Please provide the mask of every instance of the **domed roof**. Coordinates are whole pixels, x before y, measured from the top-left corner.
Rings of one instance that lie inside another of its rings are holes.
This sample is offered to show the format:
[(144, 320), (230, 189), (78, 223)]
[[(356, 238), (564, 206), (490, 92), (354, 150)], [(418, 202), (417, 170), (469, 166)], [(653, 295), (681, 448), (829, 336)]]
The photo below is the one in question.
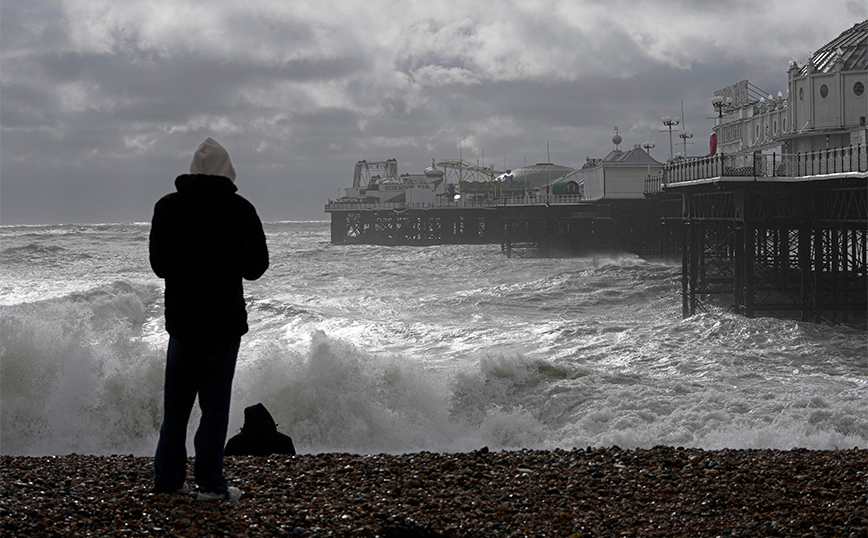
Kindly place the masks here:
[(443, 177), (445, 174), (444, 170), (436, 168), (435, 160), (432, 158), (432, 165), (424, 170), (425, 176), (430, 179)]
[(868, 19), (853, 26), (815, 52), (810, 58), (808, 63), (799, 69), (799, 76), (810, 75), (809, 67), (813, 66), (814, 71), (823, 73), (831, 71), (840, 57), (844, 71), (863, 70), (868, 69)]
[(445, 174), (444, 170), (437, 168), (433, 166), (425, 169), (424, 173), (426, 177), (430, 178), (441, 177)]
[(554, 182), (575, 171), (575, 169), (550, 163), (539, 163), (534, 165), (512, 170), (512, 174), (515, 181), (528, 181), (528, 188), (542, 187)]

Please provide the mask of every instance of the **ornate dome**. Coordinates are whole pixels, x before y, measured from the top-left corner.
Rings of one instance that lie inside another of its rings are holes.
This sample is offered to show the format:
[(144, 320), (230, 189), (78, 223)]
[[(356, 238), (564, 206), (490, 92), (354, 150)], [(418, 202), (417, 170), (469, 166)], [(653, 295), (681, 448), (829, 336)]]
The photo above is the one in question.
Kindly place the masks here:
[[(843, 62), (843, 71), (863, 70), (868, 69), (868, 19), (853, 26), (815, 52), (810, 58), (807, 64), (799, 68), (799, 75), (803, 76), (815, 72), (828, 72), (832, 70), (839, 59)], [(814, 71), (809, 71), (812, 65)]]

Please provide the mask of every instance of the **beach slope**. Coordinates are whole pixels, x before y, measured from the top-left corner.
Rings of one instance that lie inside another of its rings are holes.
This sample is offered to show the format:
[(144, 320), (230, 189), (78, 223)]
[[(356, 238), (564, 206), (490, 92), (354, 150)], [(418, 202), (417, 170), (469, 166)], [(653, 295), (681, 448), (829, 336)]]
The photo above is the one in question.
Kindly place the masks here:
[(333, 453), (272, 457), (226, 457), (225, 472), (231, 484), (244, 490), (242, 499), (233, 503), (197, 502), (194, 483), (186, 496), (152, 493), (152, 458), (119, 456), (0, 457), (0, 532), (4, 537), (59, 536), (207, 536), (488, 537), (676, 537), (761, 536), (865, 538), (868, 534), (868, 450), (730, 450), (712, 451), (663, 447), (627, 451), (613, 447), (571, 450), (490, 452), (486, 449), (461, 454), (415, 453), (396, 455), (360, 455)]

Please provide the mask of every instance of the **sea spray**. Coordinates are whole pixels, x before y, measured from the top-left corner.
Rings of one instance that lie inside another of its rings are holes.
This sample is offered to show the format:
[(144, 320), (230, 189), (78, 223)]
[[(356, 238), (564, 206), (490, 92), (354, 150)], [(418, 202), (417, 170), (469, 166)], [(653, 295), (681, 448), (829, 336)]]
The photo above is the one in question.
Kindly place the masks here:
[(148, 308), (143, 300), (153, 299), (152, 287), (135, 288), (125, 281), (110, 286), (38, 302), (2, 307), (0, 361), (2, 452), (8, 454), (40, 455), (44, 454), (141, 452), (151, 445), (161, 415), (162, 354), (142, 339), (142, 330)]
[[(363, 453), (538, 448), (565, 448), (595, 446), (648, 447), (660, 444), (704, 448), (839, 448), (868, 445), (868, 334), (863, 327), (819, 325), (784, 319), (749, 319), (712, 304), (692, 318), (681, 319), (680, 267), (626, 255), (583, 259), (506, 258), (497, 245), (447, 245), (427, 247), (331, 246), (328, 223), (265, 223), (273, 264), (260, 281), (244, 283), (251, 331), (243, 337), (233, 392), (230, 435), (242, 426), (244, 407), (262, 401), (302, 454), (327, 451)], [(0, 398), (0, 453), (36, 455), (78, 453), (152, 455), (162, 415), (162, 388), (167, 338), (163, 325), (163, 282), (150, 271), (147, 260), (147, 223), (142, 224), (0, 227)], [(195, 407), (189, 430), (189, 453), (199, 413)]]
[(441, 371), (404, 357), (377, 355), (364, 352), (352, 345), (318, 332), (311, 337), (309, 352), (301, 355), (280, 354), (276, 348), (270, 350), (251, 365), (240, 368), (236, 380), (236, 401), (241, 400), (247, 405), (261, 401), (271, 410), (276, 419), (293, 438), (299, 451), (400, 452), (426, 450), (467, 450), (480, 447), (486, 441), (457, 414), (465, 410), (453, 407), (448, 383), (450, 378)]

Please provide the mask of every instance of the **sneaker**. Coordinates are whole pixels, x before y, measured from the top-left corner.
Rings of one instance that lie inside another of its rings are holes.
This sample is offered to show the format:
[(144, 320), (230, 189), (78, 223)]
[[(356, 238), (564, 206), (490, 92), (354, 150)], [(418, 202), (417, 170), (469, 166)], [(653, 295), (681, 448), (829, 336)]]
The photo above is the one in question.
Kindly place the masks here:
[(197, 497), (197, 500), (202, 501), (216, 501), (214, 500), (233, 501), (237, 500), (241, 497), (242, 493), (239, 488), (230, 487), (224, 492), (217, 492), (204, 490), (200, 490)]

